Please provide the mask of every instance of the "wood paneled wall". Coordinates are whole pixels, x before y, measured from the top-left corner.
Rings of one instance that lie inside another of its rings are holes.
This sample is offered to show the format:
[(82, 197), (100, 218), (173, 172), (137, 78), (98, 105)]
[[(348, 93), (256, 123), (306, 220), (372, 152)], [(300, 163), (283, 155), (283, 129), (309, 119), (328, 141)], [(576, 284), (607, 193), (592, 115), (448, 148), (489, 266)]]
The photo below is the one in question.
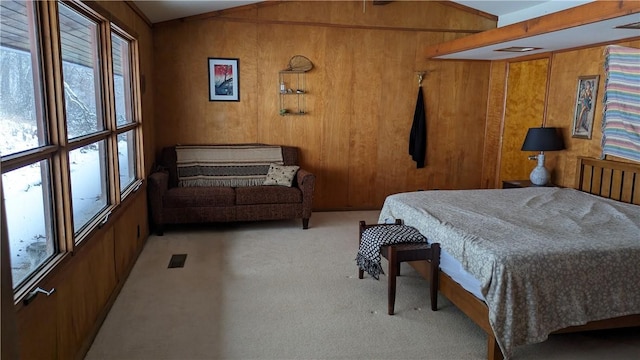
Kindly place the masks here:
[[(577, 165), (577, 156), (601, 157), (602, 125), (603, 101), (605, 77), (604, 64), (604, 45), (589, 48), (565, 52), (554, 53), (551, 71), (547, 111), (547, 126), (562, 127), (566, 150), (556, 152), (549, 152), (554, 155), (547, 159), (549, 169), (554, 169), (553, 180), (561, 186), (574, 187)], [(571, 137), (571, 130), (576, 103), (577, 83), (578, 77), (584, 75), (600, 75), (597, 97), (594, 103), (594, 119), (592, 136), (590, 140)], [(618, 43), (618, 45), (640, 48), (640, 40)], [(628, 162), (630, 160), (615, 159)], [(608, 156), (607, 158), (616, 159)]]
[(504, 61), (496, 61), (491, 64), (490, 82), (487, 107), (484, 150), (483, 153), (483, 159), (482, 188), (496, 188), (499, 177), (501, 154), (500, 148), (503, 129), (503, 121), (505, 113), (505, 99), (507, 75), (508, 63)]
[[(499, 187), (499, 180), (514, 179), (527, 179), (530, 172), (535, 166), (535, 162), (526, 160), (530, 153), (519, 151), (528, 127), (540, 127), (541, 119), (545, 118), (545, 127), (561, 127), (566, 150), (550, 152), (546, 152), (546, 166), (551, 172), (551, 182), (566, 187), (574, 187), (578, 156), (600, 157), (601, 153), (603, 100), (605, 76), (604, 67), (604, 45), (591, 47), (550, 53), (547, 58), (524, 61), (515, 61), (507, 64), (508, 69), (507, 73), (492, 73), (492, 82), (506, 81), (509, 88), (506, 95), (504, 108), (506, 112), (503, 124), (502, 147), (501, 153), (496, 155), (500, 158), (501, 172), (495, 185)], [(586, 75), (600, 75), (597, 97), (594, 102), (595, 114), (592, 139), (572, 138), (572, 128), (575, 109), (578, 77)], [(640, 48), (640, 40), (617, 43), (619, 45)], [(523, 75), (529, 85), (521, 86)], [(501, 109), (498, 105), (489, 109)], [(510, 115), (517, 112), (517, 118)], [(548, 92), (541, 95), (539, 91)], [(546, 96), (546, 102), (541, 102)]]
[(530, 173), (537, 163), (536, 161), (528, 161), (527, 156), (536, 154), (536, 152), (521, 152), (521, 148), (525, 137), (529, 128), (542, 126), (544, 118), (545, 100), (549, 60), (545, 58), (523, 62), (513, 62), (509, 64), (503, 128), (501, 154), (500, 179), (527, 179)]
[(82, 358), (86, 353), (108, 312), (131, 270), (148, 234), (144, 229), (146, 218), (146, 198), (143, 187), (140, 193), (133, 194), (130, 202), (125, 210), (115, 215), (108, 225), (96, 231), (74, 254), (63, 259), (39, 287), (47, 290), (55, 289), (51, 296), (39, 295), (28, 305), (18, 304), (17, 309), (17, 319), (20, 353), (22, 359), (67, 359)]
[[(317, 175), (314, 210), (380, 208), (386, 196), (392, 193), (422, 189), (469, 188), (481, 187), (486, 107), (490, 64), (481, 62), (428, 62), (419, 55), (424, 46), (467, 35), (469, 30), (481, 30), (495, 27), (495, 21), (436, 2), (393, 2), (383, 6), (364, 5), (362, 1), (268, 3), (229, 13), (204, 15), (158, 24), (154, 28), (156, 150), (174, 144), (259, 142), (300, 147), (302, 166)], [(293, 55), (305, 55), (316, 65), (307, 75), (306, 116), (279, 116), (278, 105), (278, 71), (285, 68)], [(208, 102), (207, 57), (238, 58), (240, 71), (240, 102)], [(428, 129), (427, 167), (418, 170), (408, 153), (408, 143), (418, 88), (416, 71), (428, 70), (424, 83)]]

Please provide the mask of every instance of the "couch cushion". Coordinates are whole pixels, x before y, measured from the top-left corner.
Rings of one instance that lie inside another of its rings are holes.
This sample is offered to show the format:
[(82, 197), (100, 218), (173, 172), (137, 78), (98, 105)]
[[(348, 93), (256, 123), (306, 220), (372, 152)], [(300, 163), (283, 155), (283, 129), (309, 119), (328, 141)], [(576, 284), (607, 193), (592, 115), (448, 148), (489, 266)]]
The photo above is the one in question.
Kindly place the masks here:
[(269, 169), (265, 179), (262, 185), (275, 185), (291, 187), (294, 178), (300, 166), (295, 165), (291, 166), (287, 166), (271, 163)]
[(235, 193), (234, 188), (228, 187), (180, 187), (169, 189), (165, 195), (163, 201), (164, 206), (168, 208), (206, 207), (217, 206), (231, 206), (235, 205)]
[(272, 204), (295, 203), (302, 203), (302, 194), (300, 190), (294, 187), (274, 186), (253, 186), (251, 187), (240, 187), (235, 189), (236, 193), (236, 205), (263, 204)]

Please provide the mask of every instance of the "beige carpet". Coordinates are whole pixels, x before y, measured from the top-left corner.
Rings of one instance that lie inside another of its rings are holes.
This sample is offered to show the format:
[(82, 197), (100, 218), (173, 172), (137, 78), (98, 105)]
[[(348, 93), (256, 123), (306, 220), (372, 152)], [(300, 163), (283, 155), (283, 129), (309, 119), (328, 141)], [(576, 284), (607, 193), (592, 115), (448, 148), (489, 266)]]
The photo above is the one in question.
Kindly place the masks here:
[[(404, 263), (403, 276), (398, 278), (396, 316), (387, 315), (386, 276), (377, 281), (367, 276), (359, 281), (354, 259), (357, 251), (358, 221), (376, 222), (378, 211), (314, 213), (308, 230), (302, 230), (300, 221), (284, 221), (169, 228), (163, 237), (151, 236), (85, 359), (482, 359), (486, 357), (486, 334), (444, 298), (440, 296), (438, 312), (432, 312), (429, 307), (428, 284)], [(640, 331), (633, 329), (577, 334), (554, 335), (544, 343), (518, 348), (512, 359), (640, 359)], [(167, 268), (172, 254), (188, 254), (184, 268)]]

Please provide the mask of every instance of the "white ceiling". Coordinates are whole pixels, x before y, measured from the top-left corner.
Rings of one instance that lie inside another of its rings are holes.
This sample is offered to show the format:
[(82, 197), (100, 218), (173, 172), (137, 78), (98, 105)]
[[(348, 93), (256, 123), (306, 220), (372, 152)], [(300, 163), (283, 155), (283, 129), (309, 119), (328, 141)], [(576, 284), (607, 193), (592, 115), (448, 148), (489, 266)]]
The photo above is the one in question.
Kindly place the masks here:
[[(595, 0), (556, 0), (534, 1), (506, 0), (498, 1), (476, 0), (456, 0), (455, 2), (499, 17), (498, 26), (502, 26), (551, 13), (590, 2)], [(149, 19), (153, 23), (176, 19), (209, 12), (261, 2), (261, 1), (228, 0), (224, 1), (219, 0), (134, 0), (135, 4)]]
[[(438, 59), (501, 60), (515, 57), (575, 48), (592, 44), (611, 43), (616, 41), (640, 36), (640, 29), (619, 29), (615, 27), (640, 21), (640, 14), (636, 13), (628, 15), (569, 28), (557, 31), (489, 45), (445, 55), (434, 57)], [(495, 51), (509, 47), (531, 47), (540, 49), (523, 53)]]
[(262, 1), (222, 0), (135, 0), (133, 2), (147, 17), (152, 23), (156, 23), (169, 20), (177, 19), (200, 14), (256, 3)]
[(500, 27), (534, 18), (570, 8), (594, 1), (595, 0), (557, 0), (535, 1), (505, 0), (499, 1), (477, 0), (453, 0), (457, 3), (498, 16), (498, 27)]

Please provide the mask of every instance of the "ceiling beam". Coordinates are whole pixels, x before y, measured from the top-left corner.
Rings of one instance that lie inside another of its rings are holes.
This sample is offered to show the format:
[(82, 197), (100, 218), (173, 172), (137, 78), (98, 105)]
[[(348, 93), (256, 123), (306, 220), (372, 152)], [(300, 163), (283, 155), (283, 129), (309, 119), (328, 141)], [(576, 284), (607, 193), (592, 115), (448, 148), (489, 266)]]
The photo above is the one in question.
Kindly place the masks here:
[(634, 0), (609, 1), (603, 0), (589, 3), (576, 7), (495, 29), (485, 31), (447, 42), (426, 47), (422, 53), (427, 59), (505, 42), (556, 31), (636, 13), (640, 13), (640, 1)]

